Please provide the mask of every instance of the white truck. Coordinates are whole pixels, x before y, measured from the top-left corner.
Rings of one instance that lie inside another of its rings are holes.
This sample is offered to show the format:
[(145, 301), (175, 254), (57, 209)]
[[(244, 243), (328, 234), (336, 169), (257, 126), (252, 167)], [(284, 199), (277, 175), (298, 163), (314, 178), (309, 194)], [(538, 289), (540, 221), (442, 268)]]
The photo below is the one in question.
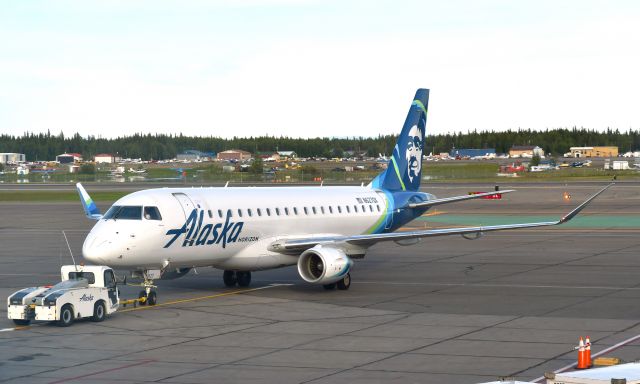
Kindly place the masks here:
[(33, 287), (22, 289), (9, 296), (7, 300), (8, 308), (8, 318), (13, 320), (16, 325), (28, 325), (32, 320), (41, 321), (54, 321), (61, 326), (69, 326), (76, 319), (89, 317), (92, 321), (99, 322), (104, 320), (106, 316), (116, 311), (119, 307), (120, 301), (114, 272), (110, 267), (102, 266), (65, 265), (61, 267), (61, 282), (52, 286)]

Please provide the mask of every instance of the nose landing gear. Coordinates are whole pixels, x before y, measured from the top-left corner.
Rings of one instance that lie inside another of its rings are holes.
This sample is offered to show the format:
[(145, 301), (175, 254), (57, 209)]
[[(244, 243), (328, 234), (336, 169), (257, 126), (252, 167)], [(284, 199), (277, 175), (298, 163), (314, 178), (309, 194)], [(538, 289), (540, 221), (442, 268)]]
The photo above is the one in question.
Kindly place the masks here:
[(157, 294), (155, 288), (158, 288), (154, 285), (152, 280), (148, 273), (144, 272), (143, 273), (144, 280), (142, 285), (145, 289), (140, 291), (138, 296), (140, 305), (148, 305), (152, 306), (157, 304)]

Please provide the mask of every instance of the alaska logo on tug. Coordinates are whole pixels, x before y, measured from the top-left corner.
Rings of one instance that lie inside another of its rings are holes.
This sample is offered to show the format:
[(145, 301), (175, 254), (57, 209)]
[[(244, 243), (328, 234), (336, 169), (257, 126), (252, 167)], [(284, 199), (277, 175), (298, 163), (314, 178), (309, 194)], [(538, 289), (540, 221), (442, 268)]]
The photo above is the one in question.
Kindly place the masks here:
[(167, 231), (165, 235), (173, 237), (165, 244), (164, 248), (170, 247), (182, 234), (186, 234), (182, 243), (182, 247), (190, 246), (213, 245), (221, 244), (222, 248), (225, 248), (227, 244), (236, 242), (243, 229), (244, 222), (231, 222), (231, 212), (227, 211), (226, 219), (224, 223), (207, 223), (203, 225), (204, 215), (204, 210), (193, 209), (191, 213), (181, 228), (175, 228)]

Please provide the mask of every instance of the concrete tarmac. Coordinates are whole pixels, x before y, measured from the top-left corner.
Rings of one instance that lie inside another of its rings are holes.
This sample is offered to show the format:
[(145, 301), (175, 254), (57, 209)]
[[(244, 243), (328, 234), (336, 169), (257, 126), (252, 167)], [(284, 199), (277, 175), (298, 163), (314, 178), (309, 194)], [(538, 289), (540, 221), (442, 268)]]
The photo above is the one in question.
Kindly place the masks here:
[[(159, 307), (125, 308), (100, 324), (82, 320), (67, 329), (44, 323), (17, 330), (6, 316), (6, 307), (0, 307), (0, 383), (273, 383), (475, 383), (509, 376), (528, 381), (575, 361), (577, 337), (589, 335), (594, 345), (593, 353), (640, 334), (640, 257), (640, 230), (633, 219), (640, 217), (640, 191), (635, 184), (614, 185), (582, 213), (593, 219), (586, 226), (548, 228), (492, 233), (473, 241), (456, 236), (432, 238), (414, 246), (378, 244), (351, 271), (353, 282), (350, 291), (329, 291), (304, 283), (293, 268), (254, 273), (251, 289), (225, 289), (221, 271), (203, 268), (181, 279), (158, 282)], [(0, 214), (0, 299), (23, 287), (57, 282), (60, 264), (72, 261), (61, 233), (64, 229), (78, 262), (83, 239), (93, 223), (84, 218), (80, 204), (1, 203)], [(541, 215), (560, 217), (600, 188), (594, 184), (544, 184), (520, 185), (502, 200), (480, 200), (442, 206), (408, 227), (428, 228), (446, 225), (438, 218), (468, 214), (473, 218), (455, 225), (475, 225), (479, 217), (504, 217), (521, 221)], [(488, 189), (483, 184), (436, 185), (424, 189), (443, 197)], [(640, 357), (640, 342), (631, 343), (609, 354), (632, 362)], [(138, 287), (121, 287), (124, 297), (136, 296)], [(620, 225), (611, 226), (610, 217), (620, 218)], [(561, 195), (566, 191), (572, 195), (568, 202)], [(600, 226), (598, 217), (607, 217)]]

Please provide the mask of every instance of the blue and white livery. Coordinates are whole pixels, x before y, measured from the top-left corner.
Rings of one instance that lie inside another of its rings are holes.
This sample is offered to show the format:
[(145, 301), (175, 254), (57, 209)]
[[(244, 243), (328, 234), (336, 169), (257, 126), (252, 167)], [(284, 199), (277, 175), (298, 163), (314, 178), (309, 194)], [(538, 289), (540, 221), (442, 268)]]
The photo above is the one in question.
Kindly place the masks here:
[(89, 261), (131, 271), (145, 279), (146, 295), (151, 292), (154, 279), (180, 277), (195, 267), (209, 266), (224, 270), (224, 281), (227, 286), (249, 286), (252, 271), (297, 265), (300, 276), (307, 282), (322, 285), (328, 289), (348, 289), (351, 281), (349, 272), (354, 260), (364, 257), (369, 247), (381, 241), (394, 241), (400, 244), (411, 244), (425, 237), (459, 234), (469, 238), (478, 238), (483, 232), (556, 225), (568, 221), (581, 211), (591, 200), (604, 191), (606, 187), (558, 221), (506, 225), (395, 232), (399, 228), (423, 214), (432, 206), (513, 191), (507, 190), (439, 199), (430, 194), (419, 191), (429, 98), (429, 89), (419, 89), (413, 100), (403, 128), (386, 169), (366, 187), (343, 186), (222, 188), (162, 188), (139, 191), (120, 198), (102, 217), (80, 183), (78, 189), (87, 217), (98, 220), (84, 242), (82, 255)]

